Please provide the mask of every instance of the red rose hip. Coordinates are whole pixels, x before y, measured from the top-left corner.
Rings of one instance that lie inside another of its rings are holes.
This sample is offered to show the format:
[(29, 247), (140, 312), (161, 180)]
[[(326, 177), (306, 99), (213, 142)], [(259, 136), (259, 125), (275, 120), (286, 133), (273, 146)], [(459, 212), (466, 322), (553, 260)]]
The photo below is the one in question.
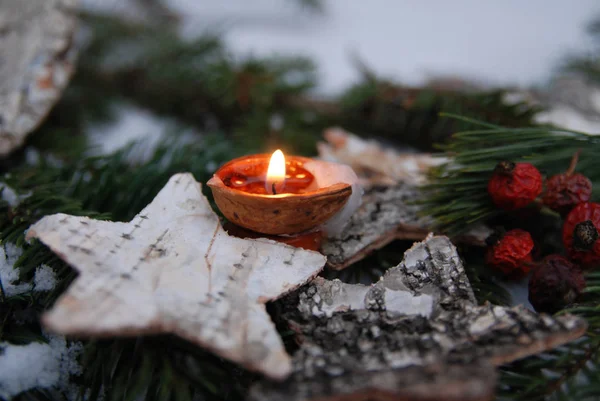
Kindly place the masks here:
[(600, 203), (587, 202), (579, 204), (569, 213), (564, 222), (562, 235), (563, 243), (571, 259), (577, 262), (584, 268), (592, 268), (600, 266), (600, 242), (599, 238), (600, 222)]
[(546, 190), (542, 198), (543, 203), (548, 207), (564, 216), (577, 205), (580, 203), (589, 201), (592, 191), (592, 182), (582, 174), (579, 173), (573, 174), (578, 160), (579, 151), (573, 157), (568, 170), (564, 173), (555, 175), (546, 181)]
[(486, 253), (486, 264), (495, 269), (500, 271), (510, 278), (518, 279), (524, 277), (531, 270), (532, 254), (534, 246), (534, 242), (530, 234), (526, 231), (519, 229), (512, 229), (499, 237), (491, 237), (488, 243), (490, 246)]
[(564, 257), (559, 255), (549, 255), (535, 268), (529, 282), (529, 300), (537, 312), (555, 313), (576, 301), (583, 291), (586, 285), (582, 270), (577, 266)]
[(501, 209), (510, 211), (522, 208), (533, 202), (542, 191), (542, 176), (535, 166), (529, 163), (516, 163), (504, 161), (498, 163), (488, 183), (488, 192), (494, 204)]

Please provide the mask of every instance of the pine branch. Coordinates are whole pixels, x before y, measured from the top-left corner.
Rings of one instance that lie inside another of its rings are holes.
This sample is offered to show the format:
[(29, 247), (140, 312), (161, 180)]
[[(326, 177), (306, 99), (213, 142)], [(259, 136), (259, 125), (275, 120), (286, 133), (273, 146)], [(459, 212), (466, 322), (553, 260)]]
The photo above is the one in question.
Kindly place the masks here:
[[(87, 45), (82, 56), (75, 82), (90, 85), (95, 89), (117, 93), (161, 115), (178, 116), (181, 120), (204, 128), (215, 121), (225, 130), (229, 130), (247, 113), (258, 110), (277, 112), (279, 98), (304, 92), (315, 85), (316, 76), (312, 62), (302, 57), (251, 58), (239, 61), (227, 52), (217, 35), (205, 35), (196, 40), (188, 41), (181, 39), (173, 30), (140, 24), (136, 25), (113, 18), (95, 15), (85, 15), (85, 20), (94, 34), (92, 41)], [(134, 42), (134, 46), (125, 56), (121, 53), (131, 47)]]
[(506, 92), (502, 90), (468, 90), (444, 87), (433, 83), (422, 88), (411, 88), (383, 79), (378, 78), (367, 67), (363, 65), (363, 81), (349, 88), (339, 100), (341, 110), (339, 118), (343, 126), (358, 133), (367, 133), (380, 136), (398, 143), (409, 144), (420, 149), (432, 150), (435, 143), (446, 143), (452, 133), (475, 128), (476, 124), (466, 120), (453, 120), (439, 117), (440, 112), (457, 114), (509, 127), (525, 127), (533, 125), (532, 119), (541, 109), (524, 103), (507, 104), (504, 100)]
[(584, 317), (588, 321), (589, 327), (586, 336), (575, 342), (546, 353), (534, 356), (505, 367), (502, 372), (500, 387), (500, 399), (523, 400), (564, 400), (596, 400), (600, 395), (600, 326), (600, 319), (597, 314), (600, 309), (600, 273), (594, 272), (587, 275), (588, 288), (585, 299), (582, 303), (562, 312), (575, 314)]
[(455, 116), (447, 115), (454, 118), (481, 125), (482, 129), (455, 133), (448, 144), (441, 146), (451, 161), (431, 171), (430, 183), (423, 187), (427, 195), (423, 201), (424, 213), (435, 218), (441, 230), (451, 235), (455, 235), (463, 231), (472, 224), (489, 220), (502, 214), (493, 205), (487, 193), (487, 183), (496, 164), (501, 161), (508, 160), (516, 162), (525, 161), (532, 163), (545, 175), (550, 176), (566, 170), (575, 151), (581, 150), (579, 162), (577, 169), (585, 173), (594, 184), (593, 198), (597, 200), (600, 195), (600, 160), (596, 156), (600, 151), (600, 137), (594, 137), (579, 132), (550, 128), (506, 128)]

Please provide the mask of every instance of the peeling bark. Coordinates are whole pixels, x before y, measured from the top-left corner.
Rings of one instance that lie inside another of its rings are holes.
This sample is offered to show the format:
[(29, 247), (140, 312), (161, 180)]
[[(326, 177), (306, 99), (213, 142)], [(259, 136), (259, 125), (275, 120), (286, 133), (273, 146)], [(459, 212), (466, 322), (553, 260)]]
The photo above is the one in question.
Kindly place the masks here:
[(476, 301), (469, 282), (454, 245), (445, 237), (430, 236), (423, 242), (417, 243), (405, 253), (403, 260), (399, 265), (388, 270), (379, 282), (371, 286), (345, 284), (338, 280), (326, 280), (322, 278), (316, 278), (306, 291), (300, 294), (298, 307), (303, 319), (310, 320), (312, 316), (331, 316), (333, 312), (364, 309), (373, 310), (384, 310), (389, 314), (419, 314), (426, 317), (431, 317), (442, 308), (450, 310), (459, 308), (466, 304), (475, 305)]
[(490, 401), (494, 399), (494, 388), (496, 377), (495, 369), (490, 365), (471, 364), (458, 369), (452, 365), (439, 363), (425, 366), (412, 366), (407, 368), (373, 372), (361, 371), (351, 374), (339, 374), (334, 368), (324, 375), (314, 374), (307, 382), (297, 381), (274, 388), (271, 383), (261, 382), (251, 390), (249, 401), (286, 401), (307, 400), (330, 401)]
[(276, 379), (286, 378), (291, 368), (290, 359), (265, 308), (265, 303), (293, 290), (313, 278), (325, 265), (325, 258), (319, 253), (289, 246), (265, 239), (241, 239), (227, 235), (191, 173), (174, 175), (153, 201), (130, 222), (110, 222), (60, 214), (45, 217), (30, 228), (26, 237), (39, 239), (81, 274), (42, 319), (47, 329), (61, 334), (87, 336), (120, 336), (162, 333), (174, 333), (221, 356)]
[(40, 124), (65, 88), (73, 72), (76, 55), (73, 38), (76, 25), (76, 7), (79, 0), (28, 0), (24, 1), (4, 0), (0, 2), (0, 76), (0, 155), (5, 155), (23, 143), (26, 135)]
[(426, 153), (402, 152), (374, 140), (363, 139), (341, 128), (330, 128), (325, 130), (323, 135), (326, 141), (317, 144), (317, 149), (320, 157), (325, 160), (334, 161), (349, 165), (354, 169), (361, 178), (361, 182), (366, 189), (375, 186), (393, 186), (399, 183), (404, 183), (415, 186), (425, 183), (428, 169), (437, 166), (447, 161), (445, 157)]
[[(447, 238), (431, 236), (407, 252), (402, 263), (391, 269), (378, 283), (369, 287), (319, 279), (306, 286), (293, 302), (288, 303), (284, 316), (298, 335), (301, 347), (293, 357), (294, 374), (283, 383), (263, 381), (253, 389), (251, 400), (364, 400), (367, 393), (371, 400), (412, 400), (453, 399), (478, 400), (491, 399), (495, 383), (493, 366), (505, 363), (552, 348), (581, 336), (587, 327), (584, 320), (567, 315), (556, 318), (537, 314), (521, 307), (508, 308), (487, 304), (479, 307), (475, 303), (471, 288), (455, 248)], [(423, 302), (429, 296), (431, 302)]]
[[(352, 216), (349, 223), (341, 233), (325, 240), (321, 249), (328, 259), (328, 266), (335, 270), (341, 270), (362, 259), (372, 252), (398, 239), (423, 240), (435, 224), (431, 218), (419, 215), (419, 206), (413, 203), (422, 196), (418, 188), (412, 185), (404, 183), (400, 183), (394, 186), (386, 187), (373, 187), (365, 192), (362, 205)], [(486, 237), (491, 234), (492, 230), (483, 226), (476, 226), (456, 240), (478, 245), (483, 245)]]
[(342, 233), (326, 240), (322, 246), (322, 250), (328, 259), (328, 265), (332, 268), (337, 270), (342, 269), (361, 259), (371, 252), (382, 247), (396, 239), (422, 239), (428, 234), (427, 226), (432, 226), (432, 220), (418, 216), (419, 206), (408, 204), (418, 198), (418, 189), (408, 184), (401, 184), (392, 187), (374, 187), (364, 193), (362, 206), (353, 215)]

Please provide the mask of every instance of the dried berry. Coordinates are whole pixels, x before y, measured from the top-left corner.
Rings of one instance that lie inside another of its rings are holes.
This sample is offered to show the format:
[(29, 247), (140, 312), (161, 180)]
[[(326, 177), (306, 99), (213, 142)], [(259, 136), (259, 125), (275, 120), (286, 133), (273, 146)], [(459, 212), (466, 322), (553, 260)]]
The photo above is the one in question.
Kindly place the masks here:
[(573, 157), (568, 170), (564, 173), (555, 175), (546, 181), (546, 190), (542, 198), (543, 203), (548, 207), (564, 216), (571, 211), (574, 207), (580, 203), (589, 201), (592, 191), (592, 184), (590, 180), (581, 173), (573, 174), (578, 160), (579, 151)]
[(498, 207), (505, 210), (514, 210), (522, 208), (531, 203), (542, 192), (542, 176), (535, 166), (529, 163), (514, 163), (505, 161), (498, 163), (488, 184), (488, 191), (494, 204)]
[(577, 266), (564, 257), (559, 255), (549, 255), (535, 268), (529, 282), (529, 300), (537, 312), (554, 313), (575, 302), (582, 292), (586, 285), (582, 270)]
[(514, 229), (507, 232), (499, 237), (495, 237), (491, 242), (486, 254), (486, 263), (490, 266), (501, 271), (507, 276), (513, 278), (522, 278), (530, 271), (532, 259), (532, 253), (534, 246), (534, 242), (530, 234), (526, 231), (519, 229)]
[(588, 202), (579, 204), (569, 213), (564, 222), (562, 235), (563, 243), (568, 252), (571, 259), (577, 262), (584, 268), (591, 268), (600, 266), (600, 242), (599, 238), (600, 222), (600, 204)]

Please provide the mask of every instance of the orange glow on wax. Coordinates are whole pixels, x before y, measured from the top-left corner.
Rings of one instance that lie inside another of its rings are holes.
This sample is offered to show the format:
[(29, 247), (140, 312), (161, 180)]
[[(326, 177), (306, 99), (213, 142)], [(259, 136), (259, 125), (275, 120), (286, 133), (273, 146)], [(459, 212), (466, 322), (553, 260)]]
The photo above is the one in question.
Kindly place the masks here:
[(265, 189), (267, 193), (273, 195), (283, 193), (285, 187), (286, 173), (286, 164), (285, 157), (282, 151), (278, 149), (271, 156), (267, 171), (265, 183)]
[[(226, 186), (238, 190), (245, 192), (262, 195), (267, 195), (272, 194), (273, 184), (272, 179), (270, 185), (267, 185), (267, 174), (272, 154), (258, 154), (245, 156), (231, 161), (222, 166), (216, 173)], [(314, 180), (314, 176), (308, 170), (304, 168), (304, 163), (309, 159), (291, 155), (284, 156), (285, 164), (285, 178), (281, 182), (285, 184), (281, 189), (279, 184), (275, 186), (276, 194), (301, 194), (307, 191), (311, 184)], [(281, 177), (281, 169), (278, 176)], [(269, 192), (266, 187), (270, 187)]]

